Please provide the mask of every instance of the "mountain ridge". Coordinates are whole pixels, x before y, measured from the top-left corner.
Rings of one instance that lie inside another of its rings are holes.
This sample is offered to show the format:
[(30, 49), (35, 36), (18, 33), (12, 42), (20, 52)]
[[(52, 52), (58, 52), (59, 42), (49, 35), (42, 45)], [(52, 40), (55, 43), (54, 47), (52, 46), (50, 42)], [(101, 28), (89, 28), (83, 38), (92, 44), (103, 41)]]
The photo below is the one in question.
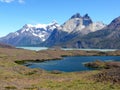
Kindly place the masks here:
[(78, 36), (80, 37), (76, 37), (70, 41), (68, 41), (64, 43), (61, 43), (64, 45), (59, 44), (63, 47), (67, 47), (82, 48), (98, 48), (102, 49), (100, 48), (107, 49), (120, 49), (120, 41), (119, 43), (120, 39), (120, 17), (115, 18), (114, 21), (113, 19), (111, 23), (104, 28), (100, 30), (93, 32), (90, 33), (82, 37)]
[[(51, 33), (50, 37), (44, 42), (43, 41), (43, 46), (48, 46), (50, 47), (56, 45), (56, 44), (65, 42), (70, 40), (78, 36), (82, 36), (81, 37), (91, 32), (94, 32), (100, 29), (105, 27), (106, 26), (105, 24), (98, 22), (100, 23), (94, 23), (88, 14), (86, 14), (83, 16), (82, 16), (78, 13), (75, 14), (62, 25), (61, 24), (61, 28), (59, 29), (57, 29)], [(57, 40), (55, 39), (56, 37), (57, 39)]]
[[(47, 25), (47, 26), (43, 24), (43, 26), (40, 26), (41, 24), (36, 25), (32, 25), (28, 24), (22, 27), (27, 29), (21, 29), (17, 31), (12, 35), (11, 33), (6, 36), (2, 38), (0, 38), (0, 41), (9, 44), (17, 46), (19, 45), (22, 46), (44, 46), (51, 47), (56, 46), (68, 48), (103, 48), (112, 49), (112, 48), (116, 49), (120, 48), (120, 42), (119, 44), (120, 38), (120, 16), (116, 18), (108, 25), (106, 25), (101, 22), (93, 22), (89, 15), (87, 14), (86, 14), (82, 16), (78, 13), (77, 13), (73, 15), (64, 23), (65, 24), (59, 25), (56, 23), (55, 23), (51, 25)], [(45, 34), (41, 31), (46, 31), (49, 35), (47, 36), (45, 40), (41, 40), (39, 39), (43, 36), (40, 37), (36, 35), (32, 35), (35, 37), (31, 37), (30, 31), (32, 32), (33, 28), (37, 31), (38, 28), (38, 30), (40, 29), (41, 35)], [(25, 33), (24, 34), (25, 37), (24, 38), (21, 34), (21, 37), (13, 38), (18, 35), (18, 31), (20, 33), (27, 32)], [(22, 41), (23, 44), (20, 44), (20, 41)], [(39, 28), (39, 26), (42, 27), (42, 28)], [(31, 27), (29, 30), (28, 27)], [(28, 35), (26, 38), (26, 34)], [(34, 27), (37, 27), (37, 30), (36, 28)]]
[(55, 28), (59, 27), (59, 25), (55, 22), (53, 22), (49, 24), (35, 24), (37, 25), (26, 24), (20, 29), (17, 31), (13, 33), (10, 33), (4, 37), (0, 38), (0, 42), (6, 43), (9, 44), (16, 46), (30, 46), (39, 44), (47, 39), (52, 32)]

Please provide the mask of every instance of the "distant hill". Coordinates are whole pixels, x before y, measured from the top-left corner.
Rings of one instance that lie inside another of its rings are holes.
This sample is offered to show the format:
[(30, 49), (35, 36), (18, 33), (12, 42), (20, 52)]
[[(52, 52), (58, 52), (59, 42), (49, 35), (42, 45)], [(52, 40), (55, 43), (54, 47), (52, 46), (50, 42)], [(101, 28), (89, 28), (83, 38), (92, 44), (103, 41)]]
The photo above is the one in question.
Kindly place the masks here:
[(0, 48), (16, 48), (13, 46), (1, 43), (0, 44)]

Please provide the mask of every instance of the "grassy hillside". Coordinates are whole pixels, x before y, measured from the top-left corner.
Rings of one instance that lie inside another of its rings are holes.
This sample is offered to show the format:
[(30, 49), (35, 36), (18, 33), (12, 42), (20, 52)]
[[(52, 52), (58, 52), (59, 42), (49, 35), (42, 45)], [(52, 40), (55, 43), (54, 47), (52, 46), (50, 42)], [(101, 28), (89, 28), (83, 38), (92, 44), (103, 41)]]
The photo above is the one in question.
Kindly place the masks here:
[[(0, 90), (119, 90), (120, 88), (119, 84), (117, 83), (114, 84), (110, 81), (103, 82), (94, 77), (95, 76), (102, 72), (103, 71), (96, 71), (84, 72), (64, 73), (56, 71), (49, 72), (39, 69), (31, 69), (21, 65), (20, 65), (14, 62), (16, 61), (27, 60), (48, 60), (52, 59), (61, 58), (61, 56), (65, 56), (84, 55), (101, 55), (101, 53), (99, 52), (94, 51), (90, 52), (82, 51), (66, 51), (56, 50), (38, 51), (39, 52), (26, 50), (18, 49), (12, 49), (0, 48)], [(119, 55), (120, 53), (118, 53), (119, 51), (113, 53), (115, 54), (113, 55)], [(110, 53), (104, 53), (104, 55), (112, 54), (113, 52), (108, 52)]]

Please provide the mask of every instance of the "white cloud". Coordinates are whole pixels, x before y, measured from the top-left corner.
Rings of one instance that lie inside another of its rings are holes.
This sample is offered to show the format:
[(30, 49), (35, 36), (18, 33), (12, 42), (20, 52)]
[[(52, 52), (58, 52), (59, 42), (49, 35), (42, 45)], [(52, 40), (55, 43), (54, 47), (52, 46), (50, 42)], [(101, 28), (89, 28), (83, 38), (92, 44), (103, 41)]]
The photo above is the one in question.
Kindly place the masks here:
[(19, 3), (25, 3), (25, 1), (23, 0), (18, 0)]
[(2, 2), (4, 2), (9, 3), (15, 1), (13, 0), (0, 0)]
[(0, 0), (0, 2), (10, 3), (16, 1), (19, 3), (24, 3), (26, 1), (22, 0)]

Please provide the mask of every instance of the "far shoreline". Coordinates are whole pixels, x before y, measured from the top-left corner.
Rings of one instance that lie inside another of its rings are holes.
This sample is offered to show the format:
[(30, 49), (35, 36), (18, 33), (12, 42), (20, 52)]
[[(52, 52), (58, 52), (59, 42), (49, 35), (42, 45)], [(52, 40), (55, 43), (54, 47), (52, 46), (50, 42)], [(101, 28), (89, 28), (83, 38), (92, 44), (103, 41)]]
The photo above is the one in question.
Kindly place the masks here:
[(53, 50), (57, 49), (64, 50), (78, 50), (91, 51), (103, 51), (104, 52), (113, 51), (120, 50), (118, 49), (94, 49), (90, 48), (92, 49), (88, 48), (89, 49), (83, 48), (56, 48), (42, 47), (36, 47), (32, 46), (34, 47), (30, 46), (17, 46), (19, 47), (15, 47), (17, 48), (29, 50), (33, 50), (37, 51), (44, 50), (49, 50), (47, 49)]

